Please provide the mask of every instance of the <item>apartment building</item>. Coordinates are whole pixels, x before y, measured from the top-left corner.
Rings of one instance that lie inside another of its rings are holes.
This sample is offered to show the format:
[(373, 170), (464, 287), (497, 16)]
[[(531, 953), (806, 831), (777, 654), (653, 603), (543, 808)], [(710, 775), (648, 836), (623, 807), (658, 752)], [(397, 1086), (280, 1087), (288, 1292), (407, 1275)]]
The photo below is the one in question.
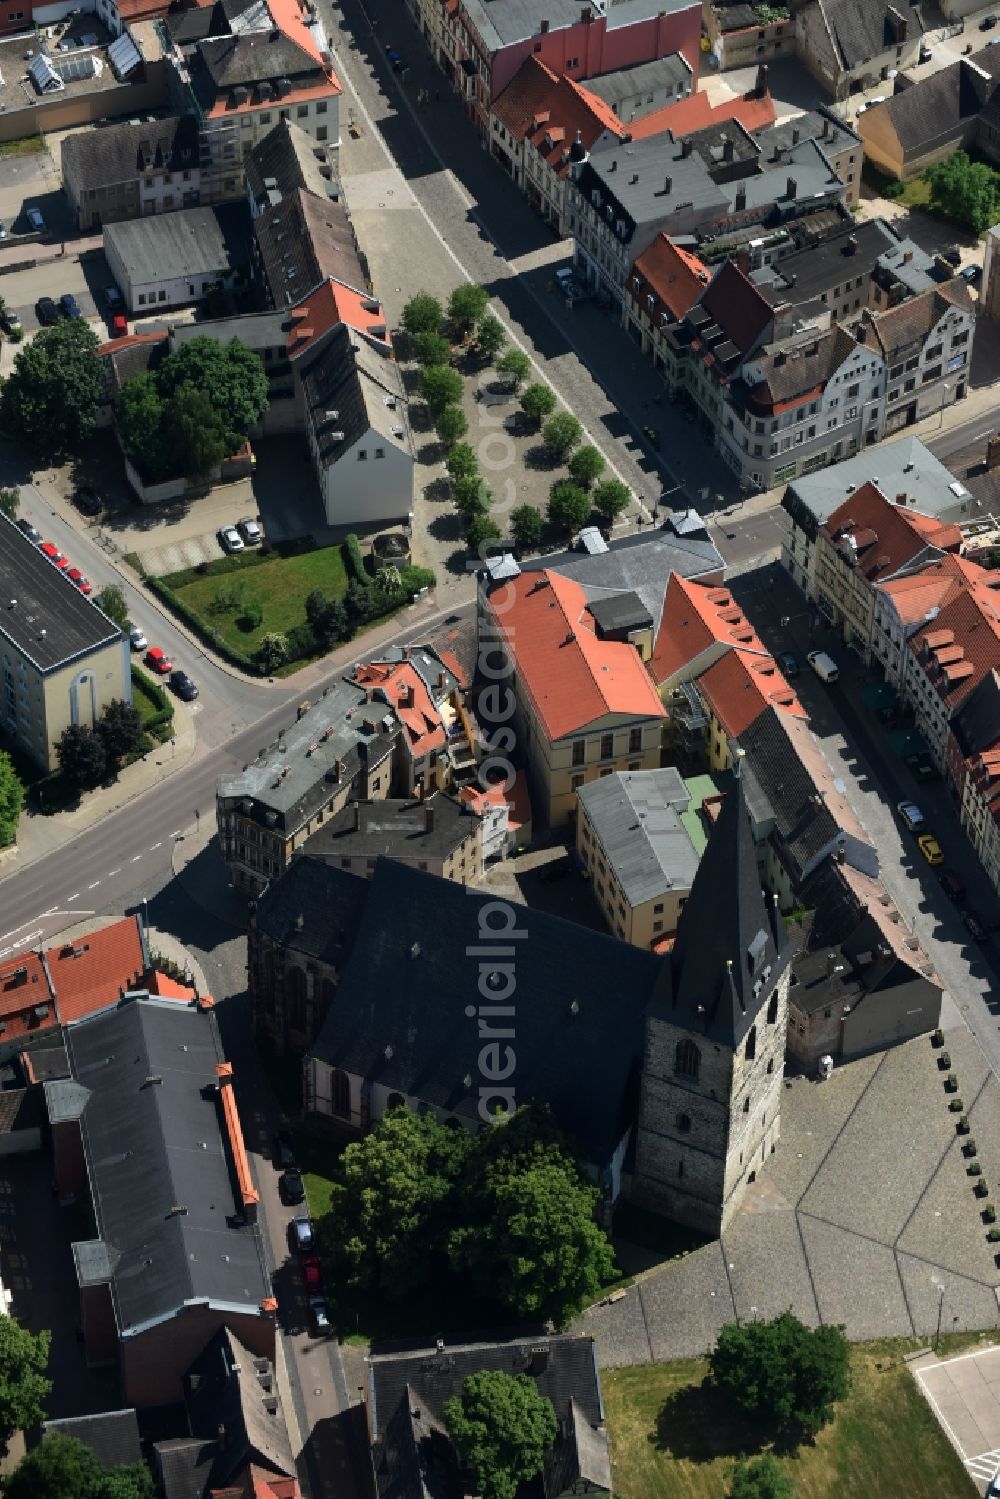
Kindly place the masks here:
[(64, 136), (60, 148), (63, 184), (80, 231), (98, 230), (103, 224), (197, 206), (200, 200), (200, 159), (198, 123), (192, 114), (147, 122), (111, 122), (99, 130), (81, 131)]
[(959, 791), (962, 824), (989, 878), (1000, 894), (1000, 667), (998, 663), (970, 694), (952, 722), (949, 746), (948, 778)]
[(57, 768), (56, 746), (64, 730), (72, 725), (94, 728), (104, 708), (113, 701), (132, 702), (129, 642), (121, 630), (23, 535), (11, 519), (0, 513), (0, 592), (5, 602), (0, 617), (0, 723), (18, 749), (46, 772)]
[(410, 797), (428, 797), (436, 790), (471, 786), (476, 775), (479, 735), (465, 702), (469, 679), (456, 658), (445, 648), (405, 646), (388, 648), (381, 656), (355, 667), (352, 680), (365, 690), (371, 704), (387, 706), (398, 718), (401, 730), (397, 758), (397, 783), (400, 793)]
[(389, 798), (374, 802), (354, 801), (313, 835), (309, 844), (309, 856), (365, 878), (372, 877), (378, 857), (387, 857), (448, 880), (474, 885), (483, 874), (483, 822), (468, 801), (461, 801), (442, 792), (434, 792), (426, 798)]
[(906, 5), (895, 5), (889, 0), (808, 0), (803, 4), (800, 0), (792, 7), (795, 15), (797, 49), (800, 60), (838, 101), (890, 80), (891, 73), (908, 69), (918, 61), (924, 26), (919, 9)]
[(876, 580), (873, 591), (871, 654), (879, 663), (888, 681), (897, 687), (903, 681), (906, 665), (906, 643), (911, 634), (937, 616), (943, 606), (960, 594), (973, 574), (973, 565), (951, 552), (929, 561), (925, 559), (911, 571), (905, 568), (888, 580)]
[(975, 579), (931, 620), (912, 634), (907, 643), (902, 690), (914, 709), (916, 726), (926, 741), (933, 760), (941, 771), (947, 769), (950, 723), (980, 682), (994, 670), (1000, 658), (1000, 593), (983, 580)]
[(886, 311), (870, 311), (863, 320), (861, 334), (867, 345), (876, 349), (884, 362), (886, 373), (884, 430), (887, 436), (965, 398), (967, 394), (975, 324), (975, 309), (966, 283), (958, 277)]
[(710, 272), (697, 255), (675, 244), (668, 235), (661, 233), (634, 263), (625, 289), (624, 310), (625, 325), (630, 335), (648, 357), (671, 391), (675, 393), (681, 383), (685, 365), (668, 330), (683, 319), (696, 303), (711, 279)]

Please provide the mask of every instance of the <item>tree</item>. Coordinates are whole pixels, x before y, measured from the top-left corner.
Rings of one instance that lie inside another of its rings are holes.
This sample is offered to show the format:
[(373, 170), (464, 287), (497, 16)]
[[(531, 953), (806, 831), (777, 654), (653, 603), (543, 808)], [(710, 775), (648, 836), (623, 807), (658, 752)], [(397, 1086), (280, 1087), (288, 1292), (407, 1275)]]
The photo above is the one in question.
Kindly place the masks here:
[(540, 544), (544, 529), (544, 522), (541, 512), (535, 507), (528, 504), (524, 504), (512, 510), (509, 519), (510, 534), (516, 548), (520, 551), (526, 551), (535, 548)]
[(467, 518), (488, 513), (492, 497), (489, 489), (484, 480), (477, 474), (458, 480), (453, 487), (453, 499), (456, 510)]
[(593, 495), (594, 508), (606, 525), (610, 526), (620, 513), (626, 509), (630, 501), (631, 493), (627, 485), (619, 480), (611, 479), (600, 482)]
[(482, 319), (488, 306), (488, 295), (483, 288), (473, 283), (468, 283), (455, 289), (450, 296), (448, 304), (448, 315), (454, 330), (460, 336), (466, 336)]
[(810, 1330), (789, 1311), (768, 1322), (756, 1321), (744, 1325), (728, 1324), (722, 1330), (709, 1362), (715, 1382), (729, 1391), (737, 1405), (783, 1430), (794, 1429), (811, 1437), (833, 1418), (833, 1403), (844, 1398), (849, 1388), (849, 1352), (843, 1329), (829, 1324)]
[(557, 1436), (558, 1424), (552, 1401), (540, 1394), (533, 1380), (525, 1374), (511, 1375), (502, 1370), (481, 1370), (464, 1378), (461, 1395), (448, 1400), (443, 1407), (444, 1420), (464, 1466), (473, 1470), (473, 1491), (484, 1499), (513, 1499), (520, 1485), (541, 1474), (545, 1456)]
[(468, 423), (461, 409), (457, 406), (446, 406), (443, 410), (439, 411), (435, 418), (435, 429), (439, 438), (446, 448), (451, 448), (460, 438), (464, 437), (468, 430)]
[(165, 403), (185, 388), (190, 386), (208, 401), (222, 428), (225, 454), (234, 452), (268, 408), (268, 380), (260, 357), (237, 338), (227, 344), (202, 336), (191, 339), (161, 361), (155, 372), (157, 391)]
[(373, 617), (378, 610), (374, 591), (370, 584), (363, 583), (356, 579), (349, 581), (345, 602), (347, 613), (352, 625), (357, 625)]
[(113, 700), (104, 707), (97, 725), (97, 733), (103, 745), (108, 765), (116, 768), (125, 757), (139, 746), (143, 732), (140, 713), (135, 707), (121, 700)]
[(0, 491), (0, 512), (12, 520), (16, 520), (20, 502), (20, 496), (19, 489), (15, 487), (2, 487)]
[(493, 520), (486, 514), (478, 514), (472, 516), (466, 525), (464, 538), (466, 546), (469, 552), (475, 554), (481, 554), (486, 541), (497, 540), (502, 536), (499, 528)]
[(456, 405), (461, 401), (463, 386), (462, 378), (457, 371), (449, 367), (433, 366), (424, 369), (421, 376), (420, 388), (422, 396), (434, 416), (449, 405)]
[(261, 639), (257, 653), (257, 660), (265, 672), (272, 672), (283, 664), (288, 658), (288, 647), (286, 638), (282, 633), (272, 632), (264, 635)]
[(561, 481), (552, 486), (547, 511), (549, 520), (559, 528), (571, 533), (576, 531), (586, 524), (591, 512), (591, 503), (585, 492), (578, 486), (568, 481)]
[(487, 314), (480, 319), (476, 331), (476, 345), (485, 358), (492, 360), (506, 347), (508, 341), (506, 333), (500, 321), (491, 314)]
[(582, 435), (582, 426), (578, 419), (567, 412), (560, 412), (550, 418), (545, 424), (542, 434), (544, 445), (553, 460), (558, 462), (564, 460), (579, 442)]
[(106, 585), (97, 598), (97, 603), (104, 614), (123, 631), (128, 626), (128, 610), (124, 590), (118, 585)]
[(449, 451), (445, 460), (446, 469), (453, 480), (464, 478), (478, 473), (478, 461), (472, 446), (466, 442), (457, 442)]
[(728, 1499), (791, 1499), (794, 1492), (794, 1480), (780, 1466), (772, 1454), (766, 1453), (750, 1461), (742, 1460), (736, 1463)]
[(47, 1376), (51, 1335), (46, 1329), (35, 1335), (8, 1316), (0, 1316), (0, 1445), (5, 1451), (15, 1431), (29, 1429), (39, 1424), (45, 1417), (45, 1403), (53, 1385)]
[(44, 329), (16, 355), (14, 369), (0, 390), (0, 422), (6, 431), (44, 458), (58, 458), (80, 446), (95, 430), (100, 378), (97, 336), (83, 319), (64, 319), (55, 327)]
[(568, 462), (569, 473), (575, 482), (586, 489), (604, 472), (606, 462), (602, 454), (593, 445), (585, 445), (573, 453)]
[(163, 404), (160, 427), (163, 452), (170, 455), (172, 470), (194, 481), (205, 481), (215, 473), (228, 449), (226, 429), (223, 421), (214, 408), (213, 402), (204, 391), (190, 384), (180, 386)]
[(105, 777), (107, 770), (107, 756), (103, 741), (88, 725), (68, 725), (56, 743), (56, 755), (61, 772), (73, 783), (85, 789), (96, 787)]
[(398, 568), (391, 563), (379, 569), (375, 579), (375, 588), (385, 593), (396, 593), (402, 588), (402, 576)]
[(432, 296), (426, 293), (418, 293), (405, 304), (402, 314), (402, 324), (406, 332), (413, 338), (422, 333), (437, 333), (441, 326), (444, 314), (441, 304)]
[(527, 1105), (477, 1136), (459, 1189), (465, 1222), (449, 1236), (451, 1268), (469, 1273), (480, 1293), (497, 1299), (518, 1316), (549, 1319), (560, 1326), (585, 1298), (595, 1294), (613, 1273), (614, 1259), (610, 1244), (593, 1217), (599, 1193), (585, 1181), (547, 1110)]
[(115, 413), (118, 432), (126, 455), (145, 480), (155, 482), (167, 476), (170, 466), (170, 456), (165, 449), (161, 431), (163, 403), (158, 393), (154, 376), (151, 372), (144, 372), (125, 381), (119, 395)]
[(536, 430), (545, 418), (553, 412), (556, 404), (556, 398), (550, 388), (539, 383), (535, 383), (528, 386), (521, 395), (519, 404), (523, 413)]
[(507, 378), (515, 393), (531, 371), (531, 362), (528, 356), (518, 348), (509, 348), (496, 361), (496, 366), (497, 373)]
[(347, 609), (342, 599), (326, 597), (320, 590), (314, 590), (305, 599), (305, 610), (306, 618), (319, 645), (326, 648), (334, 641), (347, 639), (351, 633), (351, 627)]
[(351, 1287), (376, 1293), (396, 1302), (424, 1283), (436, 1261), (443, 1263), (447, 1231), (452, 1221), (452, 1191), (471, 1141), (465, 1131), (445, 1128), (432, 1114), (420, 1116), (404, 1108), (391, 1109), (362, 1140), (349, 1144), (343, 1152), (329, 1212), (320, 1223), (321, 1246), (337, 1275)]
[(52, 1433), (23, 1458), (6, 1481), (4, 1489), (5, 1499), (77, 1499), (154, 1499), (155, 1490), (149, 1471), (143, 1463), (105, 1469), (91, 1448), (74, 1438)]
[(947, 217), (981, 234), (1000, 217), (1000, 174), (982, 162), (974, 162), (965, 151), (957, 151), (927, 169), (926, 177), (930, 186), (930, 200), (932, 205)]
[(417, 334), (412, 338), (413, 353), (416, 360), (422, 367), (448, 365), (451, 354), (451, 347), (447, 339), (436, 332), (425, 331)]
[(0, 750), (0, 848), (10, 845), (15, 841), (20, 816), (24, 802), (24, 788), (14, 769), (13, 763), (9, 755)]

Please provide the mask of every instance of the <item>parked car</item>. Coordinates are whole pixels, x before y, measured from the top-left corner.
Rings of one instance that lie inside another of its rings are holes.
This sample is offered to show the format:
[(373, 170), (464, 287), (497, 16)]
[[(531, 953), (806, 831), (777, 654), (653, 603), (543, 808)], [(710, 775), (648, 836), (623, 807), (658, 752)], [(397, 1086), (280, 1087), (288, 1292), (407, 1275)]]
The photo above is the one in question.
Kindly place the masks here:
[(310, 1295), (320, 1293), (322, 1282), (320, 1261), (314, 1254), (303, 1258), (299, 1261), (304, 1287)]
[(961, 270), (960, 275), (968, 284), (975, 284), (981, 279), (982, 273), (982, 267), (973, 264), (965, 267)]
[(148, 645), (147, 639), (143, 631), (138, 626), (132, 625), (129, 630), (129, 639), (131, 649), (135, 651), (143, 651), (147, 649)]
[(562, 287), (568, 284), (572, 284), (575, 278), (575, 272), (573, 267), (563, 267), (555, 272), (555, 281)]
[(965, 895), (965, 886), (960, 876), (953, 870), (946, 868), (940, 870), (939, 877), (940, 882), (946, 894), (957, 903), (961, 902)]
[(1, 241), (7, 238), (8, 232), (6, 227), (2, 221), (0, 221), (0, 241)]
[(309, 1306), (310, 1318), (313, 1332), (318, 1336), (327, 1336), (331, 1330), (331, 1326), (328, 1307), (325, 1299), (319, 1295), (309, 1296)]
[(168, 675), (173, 669), (172, 662), (161, 648), (152, 646), (146, 653), (144, 660), (145, 664), (160, 675)]
[(35, 307), (36, 315), (40, 324), (44, 326), (51, 326), (57, 324), (59, 317), (59, 312), (55, 302), (50, 297), (44, 296), (37, 300)]
[(82, 317), (82, 313), (75, 296), (71, 293), (65, 293), (60, 298), (60, 310), (63, 316), (72, 319), (77, 319)]
[(98, 516), (103, 510), (103, 502), (95, 489), (89, 485), (82, 485), (77, 490), (75, 496), (75, 502), (80, 511), (86, 516)]
[(113, 315), (110, 320), (110, 332), (113, 338), (118, 338), (127, 336), (129, 331), (127, 320), (124, 314), (119, 313)]
[(40, 211), (34, 207), (27, 207), (25, 211), (26, 217), (32, 231), (38, 233), (46, 233), (46, 228), (45, 221)]
[(0, 316), (0, 325), (9, 334), (23, 333), (23, 326), (19, 316), (15, 310), (5, 308)]
[(962, 913), (962, 919), (971, 936), (978, 941), (986, 940), (989, 930), (987, 924), (977, 913), (965, 909)]
[(947, 263), (956, 268), (960, 267), (961, 261), (961, 251), (956, 247), (952, 247), (941, 252), (942, 257)]
[(42, 540), (41, 534), (30, 522), (23, 518), (16, 521), (17, 526), (27, 538), (27, 539), (37, 546)]
[(826, 683), (835, 683), (839, 677), (839, 669), (835, 661), (825, 652), (817, 650), (808, 653), (807, 659), (816, 674)]
[(979, 30), (983, 32), (991, 30), (996, 27), (998, 17), (994, 14), (988, 14), (979, 24)]
[(305, 1200), (305, 1190), (301, 1175), (297, 1169), (290, 1169), (283, 1172), (279, 1179), (279, 1194), (283, 1202), (289, 1205), (297, 1205)]
[(932, 60), (933, 56), (933, 51), (931, 47), (926, 44), (921, 44), (919, 55), (919, 63), (926, 63)]
[(237, 522), (237, 530), (246, 545), (257, 545), (263, 541), (263, 533), (258, 521), (252, 517), (244, 517)]
[(315, 1251), (315, 1235), (311, 1219), (307, 1216), (296, 1216), (289, 1222), (289, 1241), (291, 1249), (298, 1254), (309, 1254)]
[(244, 541), (235, 527), (228, 526), (220, 529), (218, 533), (218, 538), (221, 548), (227, 553), (236, 553), (244, 550)]
[(78, 567), (72, 567), (66, 571), (66, 577), (84, 594), (89, 596), (93, 591), (91, 582), (86, 578)]
[(913, 801), (904, 800), (897, 803), (897, 811), (902, 821), (911, 832), (916, 832), (923, 828), (925, 820), (922, 811)]
[(69, 559), (65, 557), (51, 541), (43, 541), (39, 548), (43, 555), (57, 568), (64, 571), (70, 567)]
[(123, 300), (120, 292), (116, 285), (110, 285), (104, 288), (103, 296), (107, 306), (112, 309), (120, 309), (123, 305)]
[(784, 675), (788, 679), (792, 679), (798, 677), (800, 669), (798, 660), (794, 652), (786, 651), (779, 654), (778, 663)]
[(279, 1170), (295, 1169), (297, 1165), (293, 1141), (290, 1133), (285, 1127), (276, 1132), (274, 1150), (274, 1161)]
[(171, 688), (183, 701), (194, 701), (199, 695), (199, 690), (197, 686), (186, 672), (176, 668), (170, 673), (169, 682)]
[(917, 840), (918, 846), (923, 856), (931, 866), (937, 866), (943, 864), (945, 858), (942, 847), (937, 839), (933, 834), (928, 832), (920, 835)]

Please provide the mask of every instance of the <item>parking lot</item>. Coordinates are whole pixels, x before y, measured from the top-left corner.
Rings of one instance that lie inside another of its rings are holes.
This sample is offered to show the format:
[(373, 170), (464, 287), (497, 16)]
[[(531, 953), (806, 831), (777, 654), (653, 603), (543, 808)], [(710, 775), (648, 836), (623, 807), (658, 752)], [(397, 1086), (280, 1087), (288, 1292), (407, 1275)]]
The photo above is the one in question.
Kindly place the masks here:
[(914, 1378), (980, 1492), (985, 1492), (1000, 1467), (1000, 1348), (992, 1347), (940, 1361), (931, 1353), (913, 1364)]

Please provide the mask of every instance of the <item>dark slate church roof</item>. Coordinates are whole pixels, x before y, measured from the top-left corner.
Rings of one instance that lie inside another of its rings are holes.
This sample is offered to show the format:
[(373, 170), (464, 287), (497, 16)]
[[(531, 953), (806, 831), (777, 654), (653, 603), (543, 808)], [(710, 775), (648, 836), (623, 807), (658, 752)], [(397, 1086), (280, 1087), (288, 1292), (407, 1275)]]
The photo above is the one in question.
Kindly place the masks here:
[[(480, 1090), (491, 1086), (480, 1074), (479, 1005), (488, 1013), (490, 1005), (479, 993), (480, 974), (487, 997), (491, 972), (506, 991), (505, 967), (512, 968), (515, 986), (508, 1000), (498, 991), (499, 1006), (512, 1006), (510, 1045), (516, 1059), (511, 1081), (517, 1102), (544, 1101), (590, 1163), (604, 1166), (620, 1141), (634, 1112), (644, 1013), (664, 961), (650, 953), (540, 911), (528, 910), (383, 858), (376, 865), (351, 955), (313, 1052), (321, 1060), (447, 1112), (479, 1122)], [(323, 866), (330, 902), (339, 903), (338, 884), (354, 876)], [(506, 942), (499, 928), (507, 912), (515, 912), (518, 937)], [(503, 1038), (495, 1071), (506, 1065)]]
[(653, 1009), (662, 1018), (733, 1049), (739, 1047), (773, 992), (775, 982), (791, 955), (778, 905), (767, 903), (761, 887), (743, 777), (737, 774), (706, 847), (690, 895), (680, 917), (669, 976), (663, 974)]
[(280, 946), (289, 946), (302, 953), (341, 970), (353, 945), (369, 893), (369, 884), (364, 878), (337, 870), (338, 878), (333, 881), (325, 863), (308, 855), (299, 855), (282, 877), (268, 887), (256, 902), (254, 924), (259, 931)]

